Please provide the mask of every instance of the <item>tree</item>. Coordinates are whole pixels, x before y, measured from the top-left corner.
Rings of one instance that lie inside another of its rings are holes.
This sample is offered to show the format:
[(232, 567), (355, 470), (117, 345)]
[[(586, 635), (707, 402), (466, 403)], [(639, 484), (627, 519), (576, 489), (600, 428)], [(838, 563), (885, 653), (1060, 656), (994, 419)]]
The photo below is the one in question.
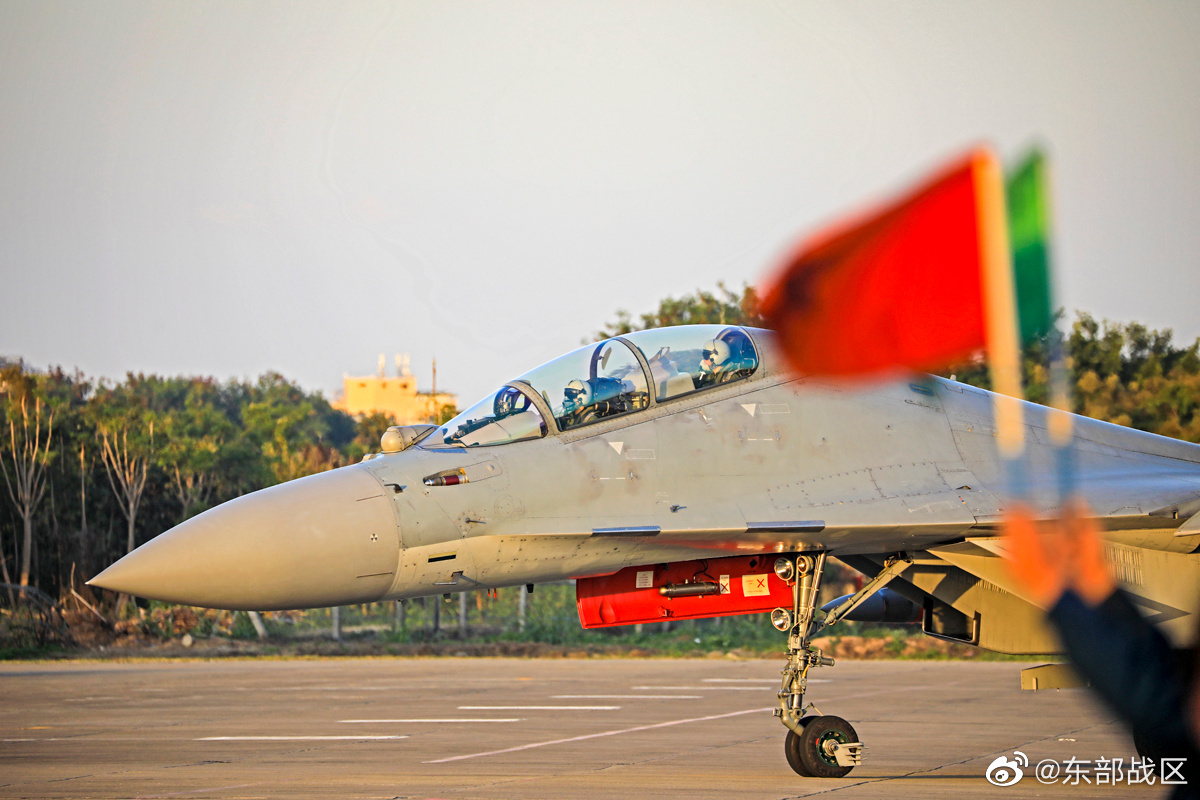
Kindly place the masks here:
[(154, 434), (155, 416), (149, 401), (157, 378), (129, 374), (126, 384), (111, 388), (105, 387), (96, 395), (91, 408), (102, 461), (111, 487), (127, 524), (126, 552), (131, 552), (136, 547), (136, 521), (156, 447)]
[(250, 394), (250, 401), (242, 408), (242, 418), (250, 438), (259, 444), (262, 453), (276, 481), (283, 482), (342, 465), (344, 458), (337, 446), (349, 445), (354, 435), (354, 422), (347, 415), (334, 411), (319, 394), (310, 395), (277, 373), (268, 373), (260, 378)]
[(443, 425), (458, 415), (459, 411), (455, 404), (440, 405), (434, 422), (438, 425)]
[(702, 290), (677, 298), (668, 297), (659, 302), (658, 310), (641, 314), (636, 323), (629, 312), (623, 309), (617, 311), (617, 319), (606, 324), (603, 329), (594, 335), (593, 341), (597, 341), (637, 330), (685, 324), (712, 324), (743, 325), (761, 327), (764, 323), (759, 310), (759, 301), (755, 289), (744, 283), (741, 292), (731, 290), (722, 282), (718, 282), (716, 294)]
[(1151, 330), (1138, 323), (1118, 324), (1105, 320), (1100, 324), (1088, 314), (1079, 314), (1069, 339), (1070, 364), (1075, 380), (1075, 405), (1080, 413), (1169, 436), (1200, 442), (1200, 340), (1185, 348), (1173, 346), (1173, 332)]
[(205, 509), (219, 481), (219, 475), (227, 457), (233, 455), (228, 444), (236, 438), (237, 433), (232, 422), (213, 402), (217, 389), (212, 380), (196, 379), (174, 379), (188, 384), (181, 407), (171, 408), (161, 415), (160, 430), (162, 443), (155, 453), (156, 462), (163, 471), (173, 494), (180, 504), (180, 522)]
[[(39, 388), (49, 406), (54, 409), (54, 448), (58, 453), (49, 467), (47, 497), (42, 513), (44, 537), (34, 545), (34, 579), (39, 587), (67, 586), (73, 567), (85, 569), (105, 555), (92, 549), (100, 543), (91, 536), (88, 519), (89, 500), (94, 498), (92, 491), (95, 432), (86, 418), (85, 412), (93, 386), (79, 371), (67, 373), (59, 366), (37, 374)], [(106, 502), (102, 511), (110, 510)], [(106, 500), (108, 493), (100, 492)]]
[(379, 450), (382, 435), (389, 427), (397, 424), (395, 418), (390, 414), (380, 411), (361, 415), (356, 422), (357, 435), (348, 449), (349, 458), (354, 461), (361, 460), (362, 456)]
[[(0, 464), (8, 494), (22, 520), (22, 543), (20, 549), (20, 587), (29, 586), (33, 538), (33, 517), (45, 494), (47, 469), (52, 457), (51, 445), (54, 427), (54, 410), (47, 408), (38, 389), (36, 378), (25, 371), (23, 362), (4, 366), (0, 374), (0, 390), (4, 392), (8, 430), (7, 453), (13, 475), (9, 476), (9, 467), (2, 462)], [(11, 582), (5, 562), (3, 572), (5, 583)]]

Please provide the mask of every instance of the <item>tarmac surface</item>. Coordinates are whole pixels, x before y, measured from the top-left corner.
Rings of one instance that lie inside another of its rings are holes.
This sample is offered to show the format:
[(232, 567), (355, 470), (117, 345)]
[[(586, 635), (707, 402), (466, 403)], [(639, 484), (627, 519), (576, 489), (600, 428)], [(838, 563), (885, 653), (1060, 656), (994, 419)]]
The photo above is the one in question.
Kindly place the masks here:
[[(840, 780), (802, 779), (790, 770), (783, 755), (784, 728), (771, 715), (782, 661), (578, 659), (383, 659), (24, 663), (0, 663), (0, 798), (477, 798), (787, 798), (829, 793), (836, 798), (962, 798), (975, 793), (1000, 797), (1162, 797), (1164, 787), (1117, 785), (1043, 785), (1033, 773), (1038, 762), (1133, 757), (1131, 741), (1084, 690), (1021, 692), (1018, 663), (880, 661), (844, 663), (812, 671), (809, 696), (823, 712), (849, 719), (868, 748), (864, 764)], [(1016, 786), (994, 787), (983, 777), (991, 762), (1024, 752), (1031, 763)]]

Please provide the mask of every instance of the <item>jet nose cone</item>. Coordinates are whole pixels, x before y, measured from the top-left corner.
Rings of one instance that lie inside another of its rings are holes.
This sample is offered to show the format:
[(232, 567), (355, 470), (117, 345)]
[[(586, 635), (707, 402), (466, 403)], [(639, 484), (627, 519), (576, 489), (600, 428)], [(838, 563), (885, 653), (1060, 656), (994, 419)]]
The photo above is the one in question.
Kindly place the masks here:
[(89, 585), (168, 602), (227, 609), (266, 610), (351, 604), (377, 600), (391, 588), (399, 558), (399, 535), (390, 500), (378, 482), (363, 468), (352, 466), (282, 484), (230, 501), (182, 523), (131, 552), (89, 581)]

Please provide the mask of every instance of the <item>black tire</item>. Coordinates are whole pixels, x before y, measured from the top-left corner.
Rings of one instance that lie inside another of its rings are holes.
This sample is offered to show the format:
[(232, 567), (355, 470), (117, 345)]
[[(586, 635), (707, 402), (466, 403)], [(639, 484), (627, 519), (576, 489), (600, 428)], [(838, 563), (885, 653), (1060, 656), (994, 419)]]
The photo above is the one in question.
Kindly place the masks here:
[(795, 770), (799, 773), (822, 778), (842, 778), (854, 768), (851, 766), (840, 766), (826, 748), (830, 742), (849, 743), (858, 741), (857, 734), (851, 725), (842, 718), (834, 716), (818, 716), (806, 725), (802, 736), (798, 737), (797, 754), (804, 771)]
[[(807, 771), (800, 757), (800, 736), (788, 728), (785, 740), (785, 756), (790, 767), (799, 775), (803, 777), (815, 777), (812, 773)], [(806, 726), (814, 717), (804, 717), (799, 720), (800, 726)]]

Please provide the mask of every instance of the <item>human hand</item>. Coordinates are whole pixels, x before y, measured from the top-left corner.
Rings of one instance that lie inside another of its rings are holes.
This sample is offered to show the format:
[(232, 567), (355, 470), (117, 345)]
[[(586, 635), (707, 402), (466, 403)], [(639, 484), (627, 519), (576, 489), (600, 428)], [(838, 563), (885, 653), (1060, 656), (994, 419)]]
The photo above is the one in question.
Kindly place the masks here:
[(1068, 554), (1068, 562), (1071, 567), (1070, 586), (1088, 605), (1097, 606), (1109, 597), (1116, 588), (1116, 583), (1110, 571), (1104, 549), (1104, 543), (1095, 520), (1089, 516), (1086, 506), (1081, 502), (1072, 501), (1064, 506), (1062, 521), (1063, 534)]
[(1004, 528), (1004, 538), (1008, 548), (1010, 572), (1035, 604), (1050, 609), (1067, 589), (1074, 590), (1088, 605), (1095, 606), (1107, 599), (1117, 586), (1108, 568), (1103, 542), (1097, 526), (1082, 503), (1071, 502), (1064, 507), (1062, 519), (1035, 522), (1031, 510), (1022, 506), (1014, 507), (1007, 516)]
[(1051, 608), (1066, 590), (1070, 583), (1067, 567), (1067, 548), (1063, 537), (1054, 535), (1043, 537), (1039, 532), (1031, 511), (1026, 506), (1014, 506), (1006, 515), (1003, 531), (1003, 536), (1007, 549), (1007, 560), (1010, 573), (1034, 603), (1045, 609)]

